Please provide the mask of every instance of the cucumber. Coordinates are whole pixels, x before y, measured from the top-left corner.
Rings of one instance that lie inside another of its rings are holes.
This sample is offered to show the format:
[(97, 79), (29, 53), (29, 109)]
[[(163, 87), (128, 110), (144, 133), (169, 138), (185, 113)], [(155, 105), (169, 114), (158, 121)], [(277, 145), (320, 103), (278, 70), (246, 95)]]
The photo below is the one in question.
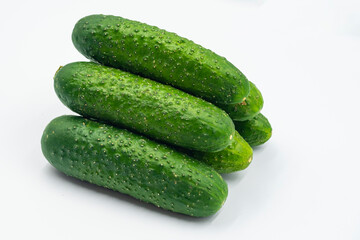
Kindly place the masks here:
[(229, 173), (242, 170), (249, 166), (253, 158), (253, 150), (249, 145), (240, 135), (236, 130), (235, 132), (235, 136), (233, 141), (228, 147), (221, 151), (213, 153), (207, 153), (195, 151), (186, 151), (187, 154), (205, 163), (214, 169), (219, 173)]
[(253, 83), (249, 81), (250, 86), (250, 90), (249, 94), (245, 99), (245, 100), (240, 103), (223, 105), (217, 105), (221, 108), (227, 112), (231, 118), (235, 121), (244, 121), (249, 120), (255, 117), (260, 112), (263, 107), (264, 102), (263, 99), (262, 95), (259, 89)]
[(90, 62), (75, 62), (60, 68), (55, 75), (54, 80), (55, 91), (62, 102), (72, 110), (86, 117), (99, 119), (117, 126), (124, 127), (163, 142), (193, 150), (208, 152), (220, 151), (230, 144), (235, 132), (234, 124), (228, 115), (222, 110), (210, 103), (174, 88), (142, 77), (113, 68)]
[(119, 17), (107, 15), (90, 15), (79, 20), (74, 27), (72, 34), (72, 40), (78, 51), (88, 58), (101, 64), (117, 68), (173, 86), (191, 94), (202, 98), (215, 104), (220, 103), (239, 103), (249, 94), (249, 84), (247, 78), (232, 64), (224, 58), (207, 49), (187, 39), (153, 26)]
[(260, 113), (253, 118), (253, 119), (245, 121), (234, 121), (234, 122), (236, 129), (240, 134), (250, 145), (251, 146), (257, 146), (262, 144), (266, 142), (271, 138), (272, 134), (272, 128), (268, 120), (263, 114)]
[(198, 217), (203, 217), (211, 215), (217, 212), (225, 202), (228, 191), (227, 185), (220, 175), (213, 169), (202, 163), (165, 145), (157, 143), (144, 137), (125, 130), (76, 116), (61, 116), (51, 121), (46, 128), (41, 139), (42, 151), (47, 160), (57, 169), (67, 175), (126, 194), (143, 201), (151, 203), (159, 207), (176, 212)]

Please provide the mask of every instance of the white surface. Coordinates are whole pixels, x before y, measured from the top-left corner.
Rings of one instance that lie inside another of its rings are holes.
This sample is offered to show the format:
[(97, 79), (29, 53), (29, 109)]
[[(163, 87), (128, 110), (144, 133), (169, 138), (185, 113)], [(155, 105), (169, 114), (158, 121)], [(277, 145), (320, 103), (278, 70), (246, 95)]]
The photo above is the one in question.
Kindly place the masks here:
[[(360, 5), (358, 0), (335, 1), (321, 0), (290, 1), (286, 0), (148, 1), (103, 1), (7, 1), (0, 4), (1, 35), (0, 42), (0, 80), (1, 133), (0, 186), (0, 239), (236, 239), (353, 239), (360, 239), (360, 162), (359, 151), (360, 33)], [(264, 113), (271, 121), (274, 131), (272, 139), (265, 146), (255, 149), (254, 161), (246, 171), (224, 177), (229, 185), (229, 195), (226, 203), (218, 214), (210, 218), (196, 219), (169, 213), (120, 194), (64, 177), (49, 165), (40, 150), (40, 137), (47, 123), (59, 115), (72, 113), (57, 98), (53, 89), (52, 77), (59, 66), (70, 62), (84, 59), (71, 44), (71, 31), (76, 21), (82, 17), (94, 13), (114, 14), (155, 25), (189, 38), (226, 57), (244, 72), (262, 90), (265, 100)]]

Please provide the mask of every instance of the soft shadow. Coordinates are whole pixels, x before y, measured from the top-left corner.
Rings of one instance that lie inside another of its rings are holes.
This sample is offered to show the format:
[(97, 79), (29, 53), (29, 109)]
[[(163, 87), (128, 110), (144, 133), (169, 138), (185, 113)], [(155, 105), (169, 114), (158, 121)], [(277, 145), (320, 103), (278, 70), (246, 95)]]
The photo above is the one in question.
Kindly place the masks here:
[[(231, 173), (223, 174), (221, 174), (224, 180), (230, 183), (238, 183), (244, 178), (246, 174), (246, 170), (250, 167), (251, 167), (251, 163), (246, 169), (239, 171)], [(254, 153), (259, 154), (266, 150), (267, 146), (267, 144), (263, 144), (261, 145), (252, 147)]]
[(252, 147), (254, 152), (260, 152), (264, 151), (267, 147), (267, 143), (263, 144), (262, 144), (258, 146), (254, 146)]
[[(250, 167), (251, 167), (251, 163), (246, 169), (239, 171), (231, 173), (223, 174), (221, 174), (224, 180), (230, 183), (238, 183), (244, 178), (246, 174), (246, 170)], [(266, 144), (263, 144), (258, 146), (252, 147), (254, 152), (255, 153), (259, 154), (266, 150), (267, 147)]]
[(225, 174), (221, 174), (223, 178), (226, 182), (233, 183), (237, 183), (239, 182), (244, 178), (245, 174), (244, 170), (241, 171), (232, 173)]
[(67, 176), (63, 173), (51, 166), (47, 166), (45, 169), (48, 175), (52, 177), (59, 178), (63, 181), (66, 181), (70, 183), (79, 187), (87, 189), (106, 196), (111, 198), (115, 198), (119, 200), (127, 203), (131, 205), (139, 206), (147, 210), (155, 212), (155, 213), (185, 221), (189, 222), (193, 222), (201, 224), (205, 224), (210, 223), (216, 218), (217, 214), (212, 216), (199, 218), (195, 217), (188, 216), (183, 214), (173, 212), (157, 207), (149, 203), (143, 202), (132, 197), (128, 195), (102, 187), (90, 183), (85, 181), (82, 181), (73, 177)]

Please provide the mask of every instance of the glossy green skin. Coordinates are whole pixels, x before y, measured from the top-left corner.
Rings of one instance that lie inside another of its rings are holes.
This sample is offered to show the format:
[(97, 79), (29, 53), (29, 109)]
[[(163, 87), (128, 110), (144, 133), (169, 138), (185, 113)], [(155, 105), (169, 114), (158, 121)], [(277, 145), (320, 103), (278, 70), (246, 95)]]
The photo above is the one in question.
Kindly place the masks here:
[(153, 26), (119, 17), (107, 15), (92, 15), (83, 18), (76, 23), (72, 35), (72, 40), (76, 48), (86, 57), (94, 61), (140, 75), (175, 87), (213, 103), (235, 103), (240, 102), (249, 94), (249, 84), (247, 79), (237, 68), (224, 58), (205, 48), (187, 39)]
[(101, 186), (127, 194), (133, 197), (171, 211), (198, 217), (203, 217), (211, 215), (217, 212), (225, 202), (228, 190), (227, 185), (219, 174), (214, 170), (202, 163), (165, 145), (157, 143), (144, 137), (119, 128), (89, 120), (76, 116), (61, 116), (49, 123), (44, 132), (41, 141), (43, 154), (54, 167), (67, 175)]
[(214, 153), (207, 153), (195, 151), (186, 151), (186, 153), (195, 158), (205, 163), (214, 169), (219, 173), (229, 173), (237, 171), (243, 170), (249, 166), (253, 158), (253, 151), (249, 144), (243, 139), (236, 130), (234, 139), (232, 143), (228, 147), (221, 151)]
[(236, 129), (240, 134), (250, 145), (251, 146), (257, 146), (262, 144), (266, 142), (271, 138), (272, 134), (272, 128), (268, 120), (265, 116), (260, 113), (253, 118), (253, 119), (245, 121), (234, 121), (234, 122)]
[(62, 102), (72, 110), (86, 117), (99, 119), (115, 125), (124, 127), (161, 141), (189, 149), (207, 152), (213, 152), (222, 150), (230, 144), (235, 132), (234, 125), (231, 119), (224, 111), (201, 99), (169, 86), (135, 75), (116, 69), (89, 62), (75, 62), (62, 67), (56, 74), (54, 80), (55, 91)]
[(262, 95), (259, 89), (251, 82), (249, 82), (250, 86), (250, 91), (249, 95), (245, 98), (245, 100), (240, 103), (223, 105), (219, 104), (218, 105), (221, 109), (225, 110), (234, 121), (244, 121), (249, 120), (253, 118), (258, 114), (259, 114), (262, 108), (264, 103)]

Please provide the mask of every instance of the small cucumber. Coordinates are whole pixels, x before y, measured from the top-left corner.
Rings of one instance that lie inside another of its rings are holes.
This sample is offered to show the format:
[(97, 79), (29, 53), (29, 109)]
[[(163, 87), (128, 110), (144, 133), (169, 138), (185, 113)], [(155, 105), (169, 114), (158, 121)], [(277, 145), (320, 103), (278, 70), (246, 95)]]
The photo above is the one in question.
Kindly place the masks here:
[(245, 76), (232, 64), (224, 58), (207, 49), (187, 39), (153, 26), (119, 17), (107, 15), (92, 15), (83, 18), (78, 21), (73, 29), (72, 38), (74, 45), (85, 57), (105, 65), (117, 68), (173, 86), (191, 94), (202, 98), (215, 104), (220, 103), (235, 103), (240, 102), (249, 94), (249, 83)]
[(124, 127), (161, 141), (171, 144), (194, 150), (208, 152), (220, 151), (230, 144), (235, 132), (234, 124), (228, 115), (222, 110), (210, 103), (174, 88), (124, 71), (90, 62), (74, 62), (63, 67), (55, 74), (54, 81), (55, 91), (62, 102), (72, 110), (86, 117), (99, 119), (115, 125)]
[(187, 154), (205, 163), (216, 170), (219, 173), (229, 173), (242, 170), (249, 166), (253, 158), (253, 151), (249, 144), (243, 139), (237, 131), (235, 131), (235, 136), (233, 141), (228, 147), (221, 151), (213, 153), (207, 153), (195, 151), (186, 151)]
[(67, 175), (101, 186), (127, 194), (133, 197), (171, 211), (198, 217), (203, 217), (211, 215), (217, 212), (225, 202), (228, 191), (227, 185), (222, 178), (216, 171), (204, 164), (163, 144), (159, 144), (142, 136), (134, 134), (129, 131), (76, 116), (62, 116), (51, 121), (44, 131), (41, 141), (43, 154), (54, 167)]
[(218, 106), (227, 112), (231, 118), (235, 121), (244, 121), (249, 120), (256, 116), (260, 112), (263, 107), (264, 102), (263, 99), (262, 95), (259, 89), (251, 82), (249, 82), (250, 86), (250, 90), (249, 94), (245, 99), (245, 100), (240, 103), (221, 105), (218, 104)]
[(251, 146), (257, 146), (262, 144), (266, 142), (271, 138), (272, 134), (272, 128), (268, 120), (263, 114), (260, 113), (257, 115), (252, 119), (245, 121), (234, 121), (234, 122), (236, 129), (240, 134), (250, 145)]

